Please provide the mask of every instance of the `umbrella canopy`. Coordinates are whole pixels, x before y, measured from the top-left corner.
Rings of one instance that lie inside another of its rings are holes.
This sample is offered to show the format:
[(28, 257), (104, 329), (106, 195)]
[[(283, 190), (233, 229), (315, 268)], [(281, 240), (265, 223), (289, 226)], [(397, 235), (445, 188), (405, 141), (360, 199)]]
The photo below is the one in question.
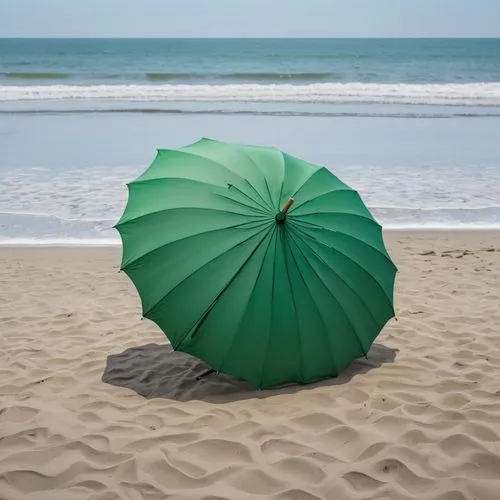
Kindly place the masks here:
[(291, 383), (303, 383), (337, 375), (355, 358), (366, 355), (372, 343), (388, 320), (394, 316), (393, 291), (396, 269), (385, 248), (381, 226), (375, 221), (358, 194), (323, 167), (309, 163), (273, 148), (232, 144), (203, 139), (184, 148), (160, 150), (148, 170), (128, 185), (129, 198), (123, 215), (116, 227), (122, 239), (123, 249), (121, 269), (130, 277), (140, 296), (144, 317), (154, 321), (166, 334), (174, 349), (189, 353), (203, 360), (216, 370), (240, 377), (261, 388)]

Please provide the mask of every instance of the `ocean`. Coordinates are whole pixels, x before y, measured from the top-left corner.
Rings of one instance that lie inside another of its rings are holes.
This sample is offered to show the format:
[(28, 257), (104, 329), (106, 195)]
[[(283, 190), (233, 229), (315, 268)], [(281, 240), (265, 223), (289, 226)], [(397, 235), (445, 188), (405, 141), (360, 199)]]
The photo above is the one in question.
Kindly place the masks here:
[(202, 137), (274, 146), (327, 167), (357, 190), (385, 228), (500, 228), (500, 39), (81, 39), (0, 39), (0, 243), (97, 243), (116, 243), (120, 240), (113, 227), (126, 203), (126, 184), (144, 170), (153, 159), (157, 148), (181, 147)]

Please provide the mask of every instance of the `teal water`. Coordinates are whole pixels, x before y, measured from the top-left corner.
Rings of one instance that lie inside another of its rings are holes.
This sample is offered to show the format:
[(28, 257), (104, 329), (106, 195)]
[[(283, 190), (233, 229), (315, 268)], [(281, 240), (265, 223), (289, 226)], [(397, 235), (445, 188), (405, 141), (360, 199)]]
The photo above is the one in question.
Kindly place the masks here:
[(59, 40), (2, 39), (0, 43), (0, 83), (7, 84), (48, 82), (82, 83), (199, 82), (226, 83), (247, 82), (256, 83), (313, 82), (412, 83), (467, 83), (500, 81), (500, 39), (234, 39), (77, 39)]
[(202, 137), (274, 146), (327, 167), (358, 190), (384, 228), (500, 227), (500, 39), (392, 40), (167, 40), (0, 40), (0, 243), (119, 242), (113, 227), (126, 202), (126, 184), (143, 171), (154, 157), (155, 149), (182, 146)]
[(500, 106), (500, 39), (214, 39), (105, 39), (53, 40), (2, 39), (0, 43), (0, 102), (49, 102), (53, 103), (97, 101), (105, 108), (115, 101), (138, 102), (260, 102), (341, 104), (346, 103), (467, 106)]

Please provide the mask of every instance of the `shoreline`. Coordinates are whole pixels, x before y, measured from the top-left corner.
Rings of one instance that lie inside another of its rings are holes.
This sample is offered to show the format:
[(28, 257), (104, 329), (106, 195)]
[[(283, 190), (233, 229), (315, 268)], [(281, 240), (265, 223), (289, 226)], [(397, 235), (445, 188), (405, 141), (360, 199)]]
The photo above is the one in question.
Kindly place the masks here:
[[(0, 241), (0, 250), (6, 248), (71, 248), (114, 248), (121, 247), (122, 243), (119, 239), (115, 240), (108, 239), (104, 241), (94, 240), (69, 240), (65, 241), (61, 239), (28, 241), (21, 239), (10, 242), (8, 241)], [(441, 233), (449, 235), (455, 233), (459, 234), (470, 233), (477, 235), (480, 234), (487, 234), (491, 233), (497, 235), (500, 233), (500, 225), (497, 227), (432, 227), (424, 228), (420, 227), (392, 228), (383, 228), (383, 234), (390, 235), (403, 235), (424, 236), (430, 234), (435, 235)]]

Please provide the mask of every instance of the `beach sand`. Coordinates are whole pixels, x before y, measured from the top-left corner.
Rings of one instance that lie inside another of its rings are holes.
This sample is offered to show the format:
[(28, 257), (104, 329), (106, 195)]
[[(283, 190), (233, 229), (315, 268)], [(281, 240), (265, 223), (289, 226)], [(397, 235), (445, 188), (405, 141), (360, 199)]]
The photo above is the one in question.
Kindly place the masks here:
[(163, 334), (152, 322), (140, 320), (140, 304), (135, 289), (124, 274), (118, 272), (120, 248), (2, 248), (0, 252), (0, 500), (237, 499), (370, 499), (498, 500), (500, 484), (500, 232), (388, 232), (384, 238), (399, 269), (396, 285), (396, 320), (389, 322), (366, 359), (355, 362), (338, 378), (307, 386), (255, 392), (246, 384), (215, 374), (196, 380), (207, 366), (186, 354), (172, 352)]

